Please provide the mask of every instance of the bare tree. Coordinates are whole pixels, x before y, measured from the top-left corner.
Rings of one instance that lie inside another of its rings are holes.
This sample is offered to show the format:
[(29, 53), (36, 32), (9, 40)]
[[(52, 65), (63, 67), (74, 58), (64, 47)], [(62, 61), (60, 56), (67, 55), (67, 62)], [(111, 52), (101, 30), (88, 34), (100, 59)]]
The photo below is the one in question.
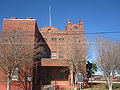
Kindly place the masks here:
[(109, 90), (112, 90), (113, 82), (113, 77), (115, 76), (116, 72), (118, 69), (118, 68), (120, 65), (119, 60), (120, 62), (120, 44), (116, 43), (118, 42), (111, 41), (105, 38), (101, 39), (97, 39), (97, 47), (98, 45), (97, 50), (97, 63), (98, 67), (102, 72), (108, 84)]
[(22, 88), (24, 90), (32, 90), (32, 79), (33, 65), (33, 61), (31, 60), (27, 60), (29, 59), (22, 61), (20, 67), (18, 71), (19, 72), (18, 75), (18, 80), (16, 83), (15, 81), (13, 85), (15, 86), (19, 86), (19, 88)]
[(118, 57), (119, 61), (118, 59), (118, 65), (117, 72), (120, 76), (120, 42), (118, 42), (117, 45), (117, 51), (119, 52), (117, 52), (119, 56)]
[(65, 60), (69, 63), (69, 67), (71, 74), (71, 85), (72, 83), (75, 88), (75, 90), (76, 90), (77, 76), (79, 74), (80, 74), (84, 77), (86, 77), (86, 58), (85, 58), (87, 54), (87, 49), (86, 51), (87, 47), (86, 39), (79, 37), (69, 37), (66, 41), (66, 46), (65, 53), (66, 53), (68, 57), (66, 58), (69, 58)]
[(37, 39), (33, 33), (34, 32), (27, 32), (19, 30), (15, 30), (17, 31), (2, 32), (0, 40), (0, 69), (7, 75), (8, 79), (7, 86), (7, 90), (10, 90), (10, 84), (13, 77), (16, 71), (17, 68), (19, 72), (19, 79), (20, 81), (24, 81), (25, 82), (20, 84), (24, 86), (24, 90), (28, 90), (28, 88), (26, 87), (30, 86), (25, 84), (28, 84), (28, 77), (31, 77), (32, 73), (31, 72), (33, 65), (32, 67), (33, 61), (33, 57), (35, 58), (40, 57), (41, 53), (43, 49), (40, 44)]

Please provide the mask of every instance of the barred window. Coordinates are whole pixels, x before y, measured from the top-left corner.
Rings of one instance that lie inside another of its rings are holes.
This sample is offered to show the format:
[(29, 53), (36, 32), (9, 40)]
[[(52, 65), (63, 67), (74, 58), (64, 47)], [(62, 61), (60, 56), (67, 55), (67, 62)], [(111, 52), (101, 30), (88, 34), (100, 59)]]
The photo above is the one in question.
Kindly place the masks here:
[(51, 53), (51, 57), (52, 59), (56, 59), (57, 55), (55, 51), (54, 51), (52, 52)]
[(12, 78), (12, 80), (18, 80), (18, 76), (19, 72), (18, 74), (18, 68), (15, 68)]

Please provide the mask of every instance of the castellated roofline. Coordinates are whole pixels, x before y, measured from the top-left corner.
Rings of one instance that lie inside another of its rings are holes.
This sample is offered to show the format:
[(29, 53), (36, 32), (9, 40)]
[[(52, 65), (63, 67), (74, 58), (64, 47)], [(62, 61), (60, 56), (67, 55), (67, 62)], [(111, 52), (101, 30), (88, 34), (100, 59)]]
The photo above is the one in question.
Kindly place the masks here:
[[(66, 22), (65, 31), (77, 31), (84, 32), (84, 21), (80, 20), (82, 21), (79, 21), (79, 23), (72, 23), (72, 21), (71, 20), (67, 20)], [(49, 26), (41, 28), (41, 30), (39, 31), (44, 32), (51, 32), (58, 31), (58, 28), (53, 27)]]
[[(24, 29), (33, 30), (31, 29), (35, 28), (35, 24), (38, 23), (35, 21), (37, 20), (30, 17), (28, 17), (24, 19), (19, 19), (15, 17), (10, 17), (12, 18), (7, 18), (6, 20), (6, 18), (2, 21), (4, 21), (3, 24), (6, 28), (5, 29), (11, 28), (14, 29), (19, 29), (17, 28), (22, 29), (20, 28)], [(66, 22), (65, 31), (77, 31), (84, 32), (84, 21), (80, 20), (82, 21), (79, 21), (79, 23), (72, 23), (72, 21), (71, 20), (67, 20)], [(41, 30), (39, 31), (44, 32), (53, 32), (58, 31), (58, 28), (56, 28), (52, 26), (49, 26), (41, 28)]]
[(84, 21), (80, 20), (82, 21), (79, 21), (79, 23), (72, 23), (72, 21), (71, 20), (67, 20), (66, 22), (66, 26), (65, 27), (67, 31), (84, 31)]
[(41, 28), (41, 31), (44, 32), (53, 32), (58, 30), (59, 29), (51, 26), (49, 26)]

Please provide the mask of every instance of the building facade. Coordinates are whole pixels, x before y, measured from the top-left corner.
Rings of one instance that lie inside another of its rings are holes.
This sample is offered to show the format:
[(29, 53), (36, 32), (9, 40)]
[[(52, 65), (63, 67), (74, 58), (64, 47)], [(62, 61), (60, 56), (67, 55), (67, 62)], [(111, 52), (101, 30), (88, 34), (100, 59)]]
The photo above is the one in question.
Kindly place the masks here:
[[(40, 31), (40, 32), (44, 38), (49, 47), (51, 51), (51, 58), (47, 59), (49, 58), (43, 58), (42, 60), (42, 64), (44, 71), (43, 69), (44, 75), (43, 73), (43, 78), (47, 79), (48, 80), (43, 80), (45, 84), (49, 83), (50, 85), (50, 83), (55, 84), (71, 84), (70, 80), (71, 78), (71, 74), (69, 70), (67, 72), (67, 67), (69, 63), (67, 62), (66, 64), (65, 59), (66, 61), (69, 57), (71, 55), (66, 52), (69, 48), (68, 47), (69, 45), (67, 41), (71, 38), (75, 38), (79, 40), (82, 38), (84, 38), (84, 22), (82, 21), (79, 22), (79, 24), (72, 24), (72, 22), (71, 21), (67, 21), (66, 24), (65, 30), (64, 31), (60, 31), (56, 28), (52, 27), (43, 27)], [(82, 65), (83, 68), (84, 66), (84, 70), (83, 71), (85, 75), (86, 69), (85, 62), (83, 67)], [(72, 40), (71, 43), (73, 43)], [(49, 76), (46, 76), (47, 75)], [(46, 77), (48, 78), (45, 78)]]
[[(84, 38), (84, 23), (85, 22), (81, 21), (77, 24), (78, 23), (72, 23), (70, 20), (66, 21), (66, 25), (65, 30), (61, 30), (61, 31), (54, 27), (50, 26), (41, 28), (40, 30), (38, 29), (36, 20), (31, 18), (22, 19), (12, 18), (10, 19), (4, 19), (3, 22), (2, 31), (16, 30), (31, 31), (32, 31), (35, 36), (40, 37), (40, 38), (44, 43), (45, 41), (45, 49), (42, 53), (41, 65), (42, 69), (41, 72), (42, 70), (41, 78), (42, 76), (42, 81), (41, 81), (43, 85), (54, 84), (65, 84), (70, 85), (71, 83), (71, 79), (73, 79), (70, 70), (68, 68), (69, 64), (70, 63), (65, 61), (70, 58), (70, 54), (67, 53), (69, 50), (68, 46), (70, 46), (68, 42), (68, 41), (71, 42), (72, 45), (73, 42), (69, 40), (72, 38), (78, 39), (78, 41), (82, 38)], [(84, 77), (86, 74), (86, 62), (84, 59), (84, 62), (82, 66), (80, 66), (84, 68), (82, 70)], [(33, 43), (35, 37), (33, 39), (32, 37)]]

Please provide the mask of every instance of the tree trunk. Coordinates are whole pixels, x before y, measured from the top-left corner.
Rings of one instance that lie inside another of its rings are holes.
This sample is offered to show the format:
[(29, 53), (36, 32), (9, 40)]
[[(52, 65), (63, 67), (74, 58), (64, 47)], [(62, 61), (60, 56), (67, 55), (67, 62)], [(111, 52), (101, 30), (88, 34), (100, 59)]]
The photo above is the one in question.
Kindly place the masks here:
[(75, 84), (74, 83), (73, 76), (73, 70), (70, 71), (70, 75), (71, 85)]
[(74, 90), (77, 90), (77, 85), (75, 84)]
[(10, 87), (11, 81), (10, 77), (8, 77), (7, 86), (7, 90), (10, 90)]
[(80, 83), (80, 90), (82, 90), (82, 83)]
[(108, 77), (107, 81), (108, 79), (108, 86), (109, 90), (112, 90), (112, 87), (113, 85), (111, 77)]
[(113, 84), (110, 82), (108, 82), (108, 86), (109, 90), (113, 90), (112, 89)]
[(75, 74), (75, 81), (74, 90), (77, 90), (77, 76)]
[(112, 90), (112, 84), (110, 84), (108, 85), (109, 89), (110, 90)]

